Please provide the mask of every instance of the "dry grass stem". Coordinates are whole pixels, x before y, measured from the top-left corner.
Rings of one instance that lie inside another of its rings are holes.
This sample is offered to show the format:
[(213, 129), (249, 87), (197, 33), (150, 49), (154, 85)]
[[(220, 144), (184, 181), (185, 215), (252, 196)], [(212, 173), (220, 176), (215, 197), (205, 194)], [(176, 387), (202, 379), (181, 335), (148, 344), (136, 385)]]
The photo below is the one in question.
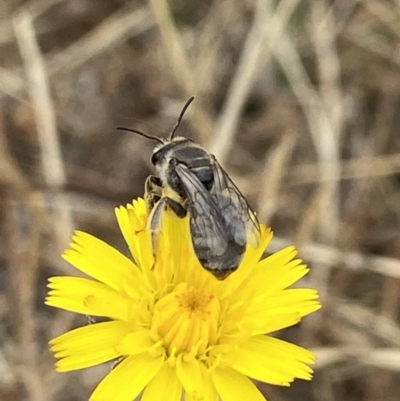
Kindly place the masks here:
[[(199, 82), (195, 72), (195, 66), (186, 51), (185, 48), (183, 35), (179, 33), (177, 28), (173, 20), (168, 4), (166, 0), (150, 0), (150, 4), (159, 28), (162, 39), (166, 47), (166, 51), (167, 55), (170, 60), (174, 74), (179, 80), (184, 92), (184, 96), (188, 98), (194, 94), (199, 92), (201, 83)], [(208, 138), (210, 134), (212, 125), (210, 120), (202, 110), (201, 106), (201, 102), (196, 102), (192, 116), (193, 121), (192, 126), (197, 131), (200, 138)]]
[[(393, 278), (400, 278), (400, 260), (393, 258), (369, 255), (356, 252), (346, 252), (334, 247), (315, 243), (309, 243), (303, 245), (299, 250), (302, 258), (306, 261), (319, 264), (325, 267), (331, 265), (339, 265), (347, 269), (354, 271), (369, 271)], [(273, 239), (269, 250), (273, 252), (290, 245), (291, 241), (275, 236)]]
[[(344, 118), (343, 108), (344, 102), (340, 87), (340, 75), (341, 69), (336, 47), (336, 36), (332, 34), (335, 23), (332, 14), (328, 12), (328, 1), (323, 0), (312, 2), (311, 13), (311, 25), (313, 32), (314, 43), (319, 74), (321, 82), (319, 92), (325, 114), (320, 115), (316, 114), (318, 129), (318, 136), (314, 135), (315, 145), (319, 159), (321, 177), (323, 181), (324, 196), (321, 200), (320, 235), (331, 241), (337, 236), (339, 205), (337, 181), (340, 174), (340, 140)], [(335, 176), (337, 180), (324, 181), (326, 176)]]
[(36, 120), (37, 130), (42, 151), (42, 157), (43, 175), (48, 186), (52, 188), (59, 188), (63, 186), (65, 182), (65, 172), (61, 156), (55, 112), (52, 101), (45, 66), (36, 38), (31, 17), (27, 12), (22, 12), (14, 18), (14, 28), (20, 49), (24, 62), (30, 96), (34, 105)]
[(15, 334), (14, 338), (17, 352), (13, 355), (16, 369), (15, 373), (24, 385), (29, 401), (48, 401), (46, 389), (41, 379), (38, 344), (36, 340), (36, 325), (34, 304), (35, 288), (38, 273), (39, 243), (41, 226), (40, 221), (41, 210), (35, 199), (31, 197), (30, 210), (33, 216), (31, 242), (27, 244), (20, 240), (21, 227), (18, 221), (17, 208), (13, 201), (10, 191), (9, 196), (6, 200), (6, 216), (5, 227), (7, 234), (7, 247), (8, 259), (11, 263), (10, 268), (10, 295), (16, 301), (13, 307), (13, 330)]
[(258, 215), (260, 220), (268, 223), (277, 206), (279, 199), (280, 186), (283, 181), (283, 177), (286, 173), (287, 163), (295, 146), (298, 137), (291, 132), (284, 134), (279, 144), (273, 152), (268, 156), (264, 170), (260, 173), (260, 185), (262, 189), (257, 202), (258, 204)]
[(128, 5), (121, 10), (118, 10), (80, 40), (57, 54), (49, 61), (49, 70), (50, 74), (56, 74), (61, 71), (66, 72), (76, 69), (93, 58), (100, 55), (121, 43), (134, 36), (142, 33), (154, 26), (154, 22), (151, 19), (151, 15), (147, 8), (132, 9), (132, 5), (128, 1)]
[(328, 348), (322, 348), (314, 349), (318, 357), (316, 365), (316, 369), (322, 369), (332, 365), (349, 361), (350, 363), (367, 365), (393, 371), (400, 371), (400, 349), (388, 348), (379, 348), (367, 350), (362, 348), (346, 347), (330, 347)]
[(271, 54), (271, 50), (278, 40), (284, 29), (289, 19), (299, 2), (298, 0), (282, 0), (277, 7), (274, 13), (271, 16), (272, 3), (268, 0), (258, 0), (254, 18), (252, 26), (248, 34), (234, 75), (230, 86), (219, 118), (215, 126), (213, 140), (210, 146), (210, 150), (219, 159), (221, 163), (224, 163), (229, 155), (235, 133), (245, 104), (248, 98), (251, 88), (262, 68), (268, 60)]
[(340, 177), (334, 174), (328, 174), (323, 177), (320, 176), (318, 170), (318, 165), (299, 165), (287, 173), (291, 180), (288, 183), (289, 186), (300, 186), (312, 183), (319, 183), (329, 181), (334, 181), (348, 179), (358, 179), (389, 176), (400, 172), (400, 154), (395, 154), (391, 155), (370, 157), (364, 157), (341, 162), (341, 166), (342, 172)]
[(44, 179), (47, 186), (56, 191), (52, 197), (55, 209), (57, 213), (58, 217), (54, 220), (56, 233), (59, 240), (60, 251), (73, 230), (73, 224), (70, 209), (62, 194), (57, 191), (64, 186), (66, 179), (66, 175), (61, 154), (55, 110), (51, 96), (45, 66), (36, 38), (31, 17), (27, 12), (22, 12), (14, 18), (14, 27), (19, 46), (26, 70), (28, 90), (34, 106), (36, 121), (37, 132), (41, 149), (41, 157)]

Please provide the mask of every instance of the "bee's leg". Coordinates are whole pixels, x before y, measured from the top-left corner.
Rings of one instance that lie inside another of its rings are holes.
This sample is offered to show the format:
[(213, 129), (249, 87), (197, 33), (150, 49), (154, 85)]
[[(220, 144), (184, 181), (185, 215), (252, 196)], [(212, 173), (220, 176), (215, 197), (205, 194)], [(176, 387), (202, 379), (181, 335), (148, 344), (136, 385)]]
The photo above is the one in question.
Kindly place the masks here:
[[(167, 206), (166, 198), (160, 198), (159, 202), (156, 202), (150, 211), (150, 215), (148, 221), (148, 228), (151, 232), (151, 238), (152, 242), (153, 252), (155, 252), (158, 247), (158, 239), (161, 226), (163, 212), (164, 212)], [(148, 200), (146, 198), (146, 203)], [(149, 208), (149, 203), (148, 206)]]
[(174, 200), (168, 197), (162, 197), (154, 206), (151, 211), (149, 218), (149, 228), (153, 233), (158, 232), (161, 226), (161, 221), (163, 213), (168, 207), (180, 218), (184, 218), (187, 214), (187, 210), (181, 204)]
[(167, 196), (162, 197), (162, 182), (160, 178), (156, 176), (151, 175), (146, 179), (145, 186), (145, 199), (147, 206), (149, 212), (151, 212), (158, 203), (162, 200), (163, 204), (158, 207), (165, 209), (168, 205), (172, 211), (173, 210), (178, 217), (182, 218), (186, 216), (187, 212), (186, 208), (182, 204)]
[(166, 198), (161, 198), (154, 206), (151, 210), (151, 212), (148, 221), (148, 228), (154, 233), (158, 233), (160, 229), (161, 225), (161, 223), (162, 215), (165, 210), (167, 206)]
[(184, 218), (185, 217), (187, 213), (187, 209), (178, 202), (170, 198), (166, 197), (162, 198), (165, 199), (166, 199), (167, 206), (180, 218)]
[(163, 213), (169, 207), (178, 217), (182, 218), (186, 216), (187, 210), (181, 204), (174, 200), (168, 197), (163, 197), (152, 207), (148, 222), (148, 227), (152, 234), (152, 242), (153, 250), (156, 250), (158, 245), (158, 237), (161, 226)]
[(159, 202), (162, 196), (162, 183), (160, 178), (152, 175), (151, 175), (146, 179), (145, 186), (145, 192), (144, 196), (146, 203), (148, 212), (150, 213), (154, 207), (157, 202)]

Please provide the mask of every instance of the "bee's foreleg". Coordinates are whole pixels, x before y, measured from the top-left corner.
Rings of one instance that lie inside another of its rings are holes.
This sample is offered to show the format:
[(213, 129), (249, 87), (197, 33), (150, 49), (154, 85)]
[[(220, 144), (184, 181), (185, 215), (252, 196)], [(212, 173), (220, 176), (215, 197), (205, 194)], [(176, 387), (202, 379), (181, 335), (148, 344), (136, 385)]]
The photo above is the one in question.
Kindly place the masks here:
[(144, 198), (146, 202), (148, 212), (150, 213), (158, 202), (159, 202), (162, 196), (162, 183), (159, 177), (158, 177), (152, 175), (148, 176), (145, 182), (145, 191)]

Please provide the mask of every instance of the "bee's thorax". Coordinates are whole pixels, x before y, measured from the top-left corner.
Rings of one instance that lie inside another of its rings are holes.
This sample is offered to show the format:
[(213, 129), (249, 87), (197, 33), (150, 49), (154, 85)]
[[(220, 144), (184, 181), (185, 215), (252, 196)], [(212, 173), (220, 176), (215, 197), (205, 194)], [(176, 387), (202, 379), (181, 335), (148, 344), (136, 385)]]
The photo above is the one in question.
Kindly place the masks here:
[(210, 156), (203, 147), (183, 137), (176, 137), (171, 141), (156, 147), (152, 157), (152, 161), (156, 168), (164, 187), (168, 186), (178, 193), (181, 197), (185, 197), (185, 192), (180, 179), (176, 174), (174, 168), (170, 167), (171, 159), (186, 166), (194, 173), (207, 190), (211, 189), (213, 182), (213, 172), (211, 166), (211, 161)]

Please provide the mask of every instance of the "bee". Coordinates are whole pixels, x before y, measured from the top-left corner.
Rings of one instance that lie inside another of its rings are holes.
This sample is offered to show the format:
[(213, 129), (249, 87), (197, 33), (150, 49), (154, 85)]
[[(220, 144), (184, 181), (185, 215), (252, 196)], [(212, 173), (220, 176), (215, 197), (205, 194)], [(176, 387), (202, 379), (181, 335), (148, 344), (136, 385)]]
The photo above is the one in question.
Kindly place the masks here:
[(167, 208), (171, 209), (178, 217), (183, 218), (189, 214), (191, 237), (194, 251), (201, 265), (218, 279), (222, 280), (237, 269), (246, 250), (247, 244), (257, 248), (260, 237), (260, 227), (256, 215), (250, 208), (246, 200), (213, 155), (207, 152), (205, 148), (188, 138), (181, 136), (175, 136), (184, 114), (194, 97), (191, 97), (185, 104), (169, 137), (164, 139), (145, 134), (138, 130), (120, 127), (117, 129), (129, 131), (158, 142), (153, 151), (151, 161), (159, 175), (150, 175), (147, 179), (145, 185), (145, 200), (150, 213), (149, 220), (149, 228), (156, 237), (161, 225), (163, 213)]

